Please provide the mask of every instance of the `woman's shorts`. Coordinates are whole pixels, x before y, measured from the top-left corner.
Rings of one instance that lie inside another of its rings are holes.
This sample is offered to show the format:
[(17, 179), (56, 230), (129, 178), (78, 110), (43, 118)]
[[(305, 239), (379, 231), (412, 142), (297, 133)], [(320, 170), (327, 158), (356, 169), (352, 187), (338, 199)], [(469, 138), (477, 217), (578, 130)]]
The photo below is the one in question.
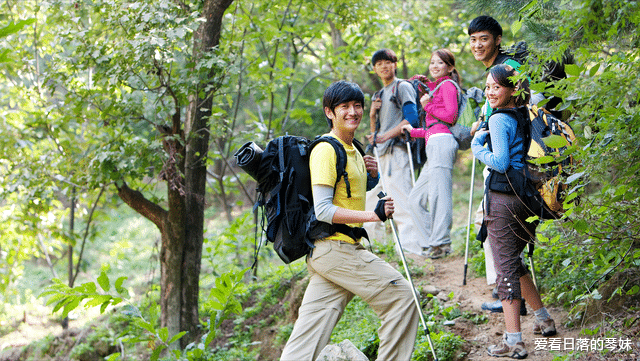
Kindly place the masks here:
[(520, 256), (528, 243), (532, 243), (535, 238), (535, 230), (537, 222), (530, 223), (525, 220), (531, 215), (516, 195), (496, 192), (489, 190), (487, 196), (490, 204), (489, 212), (485, 217), (488, 233), (488, 240), (492, 249), (497, 276), (497, 286), (499, 299), (522, 299), (519, 278), (529, 273)]

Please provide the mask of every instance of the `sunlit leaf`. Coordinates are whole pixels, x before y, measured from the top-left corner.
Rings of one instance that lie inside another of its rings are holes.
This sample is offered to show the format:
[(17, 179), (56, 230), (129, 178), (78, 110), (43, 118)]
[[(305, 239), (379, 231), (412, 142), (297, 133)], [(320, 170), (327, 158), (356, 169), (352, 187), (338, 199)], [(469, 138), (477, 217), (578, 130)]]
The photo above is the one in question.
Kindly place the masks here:
[(546, 137), (542, 138), (544, 144), (551, 148), (561, 148), (567, 146), (568, 144), (567, 140), (563, 137), (558, 135), (553, 134)]

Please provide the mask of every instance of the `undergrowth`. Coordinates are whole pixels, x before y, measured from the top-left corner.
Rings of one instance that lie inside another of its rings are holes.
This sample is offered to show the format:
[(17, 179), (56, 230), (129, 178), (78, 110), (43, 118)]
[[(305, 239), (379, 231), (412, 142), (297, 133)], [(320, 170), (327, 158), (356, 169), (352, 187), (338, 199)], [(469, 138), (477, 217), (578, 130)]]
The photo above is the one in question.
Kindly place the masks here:
[[(288, 339), (295, 320), (285, 317), (294, 306), (284, 301), (291, 291), (291, 283), (302, 281), (306, 275), (306, 267), (303, 261), (284, 266), (273, 254), (263, 251), (260, 257), (260, 271), (256, 277), (249, 272), (239, 276), (242, 280), (238, 287), (226, 289), (223, 295), (232, 309), (220, 309), (217, 305), (221, 303), (211, 298), (217, 287), (216, 280), (230, 272), (241, 272), (234, 254), (242, 243), (241, 253), (251, 253), (246, 237), (230, 236), (235, 233), (250, 231), (251, 219), (240, 217), (232, 227), (218, 232), (208, 239), (203, 255), (205, 268), (212, 272), (202, 280), (205, 292), (201, 292), (200, 313), (202, 320), (203, 339), (178, 353), (167, 353), (158, 359), (199, 361), (220, 360), (256, 360), (267, 350), (276, 356)], [(638, 274), (630, 273), (626, 280), (617, 280), (608, 273), (626, 260), (624, 250), (592, 250), (589, 239), (580, 239), (557, 222), (539, 227), (538, 240), (534, 254), (536, 279), (546, 304), (560, 305), (570, 310), (569, 326), (582, 325), (590, 304), (596, 301), (615, 301), (619, 298), (638, 297)], [(136, 312), (122, 312), (125, 308), (117, 308), (107, 321), (94, 326), (90, 333), (72, 349), (65, 350), (70, 360), (80, 359), (105, 348), (112, 352), (109, 360), (129, 359), (148, 359), (159, 341), (159, 307), (155, 301), (158, 297), (158, 286), (152, 286), (145, 292), (146, 297), (126, 300)], [(464, 312), (452, 302), (454, 294), (448, 294), (446, 302), (430, 295), (423, 299), (423, 307), (431, 338), (439, 360), (457, 360), (463, 358), (465, 342), (461, 337), (449, 332), (444, 322), (463, 317), (475, 324), (487, 323), (487, 315)], [(331, 343), (338, 343), (347, 338), (371, 359), (375, 359), (379, 343), (377, 332), (380, 322), (371, 309), (356, 296), (348, 305), (343, 316), (331, 335)], [(628, 317), (602, 322), (590, 329), (585, 329), (587, 336), (616, 337), (624, 336), (624, 330), (638, 328), (639, 305), (625, 305)], [(469, 243), (469, 277), (484, 276), (484, 255), (479, 242), (475, 241), (475, 231), (472, 226)], [(433, 360), (429, 342), (420, 325), (412, 360)], [(402, 261), (395, 252), (393, 243), (383, 244), (375, 243), (371, 246), (374, 253), (382, 255), (404, 274)], [(57, 349), (59, 341), (51, 336), (31, 346), (31, 355), (44, 355)], [(411, 259), (407, 259), (407, 265), (413, 277), (422, 277), (426, 270)], [(212, 331), (219, 343), (214, 348), (206, 342), (207, 331)], [(220, 332), (222, 324), (212, 321), (226, 318), (231, 327)], [(216, 264), (217, 255), (222, 249), (230, 257)], [(563, 354), (566, 359), (579, 359), (581, 353)], [(135, 322), (136, 316), (146, 320), (145, 329)], [(267, 330), (273, 334), (270, 338), (256, 338)], [(457, 246), (457, 252), (462, 253), (465, 249)], [(573, 237), (571, 244), (565, 241), (568, 237)], [(603, 288), (602, 284), (610, 284), (608, 289)], [(640, 258), (632, 253), (634, 261)], [(239, 264), (246, 264), (246, 258)]]

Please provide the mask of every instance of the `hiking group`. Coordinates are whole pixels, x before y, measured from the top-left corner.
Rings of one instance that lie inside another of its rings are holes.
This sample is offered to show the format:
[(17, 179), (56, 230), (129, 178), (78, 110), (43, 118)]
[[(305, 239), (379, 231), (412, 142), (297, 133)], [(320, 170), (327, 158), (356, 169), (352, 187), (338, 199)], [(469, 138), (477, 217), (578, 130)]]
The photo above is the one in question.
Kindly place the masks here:
[[(348, 302), (356, 295), (368, 304), (380, 318), (378, 360), (410, 360), (420, 319), (429, 336), (413, 284), (406, 268), (406, 277), (362, 245), (362, 237), (384, 242), (387, 234), (383, 223), (390, 218), (397, 250), (436, 259), (446, 257), (451, 252), (452, 202), (452, 172), (458, 151), (463, 143), (452, 127), (460, 115), (461, 81), (452, 52), (446, 49), (435, 50), (431, 55), (428, 70), (430, 76), (416, 76), (408, 82), (397, 78), (397, 57), (391, 49), (381, 49), (372, 55), (371, 64), (383, 87), (373, 95), (369, 112), (370, 132), (366, 137), (373, 155), (364, 153), (354, 136), (365, 112), (365, 95), (357, 84), (345, 81), (334, 82), (325, 90), (322, 105), (329, 129), (328, 133), (301, 148), (311, 189), (307, 226), (302, 226), (307, 268), (310, 276), (292, 333), (281, 354), (281, 360), (315, 360), (326, 345)], [(537, 222), (526, 222), (536, 212), (522, 200), (528, 186), (526, 158), (531, 140), (528, 113), (517, 109), (542, 98), (542, 94), (531, 94), (526, 80), (516, 80), (520, 63), (501, 48), (502, 28), (496, 20), (488, 16), (474, 18), (468, 28), (469, 41), (474, 58), (486, 67), (485, 100), (477, 120), (468, 131), (473, 156), (485, 165), (485, 188), (483, 200), (477, 212), (476, 223), (481, 230), (477, 236), (483, 243), (489, 285), (496, 284), (493, 294), (499, 300), (483, 304), (482, 309), (504, 313), (505, 332), (503, 339), (487, 348), (488, 355), (499, 357), (524, 358), (528, 355), (522, 338), (519, 316), (526, 314), (525, 299), (535, 314), (534, 333), (547, 337), (556, 334), (555, 324), (542, 302), (522, 255), (526, 247), (533, 244)], [(426, 162), (415, 180), (411, 150), (402, 136), (407, 133), (413, 138), (424, 139)], [(286, 238), (287, 228), (292, 235), (295, 228), (284, 204), (279, 228), (269, 239), (279, 248), (277, 239)], [(263, 191), (262, 205), (267, 204), (281, 193), (289, 199), (290, 193), (280, 183), (274, 192)], [(286, 156), (280, 145), (280, 165)], [(290, 255), (280, 255), (287, 263), (292, 260)], [(329, 143), (337, 141), (341, 147)]]

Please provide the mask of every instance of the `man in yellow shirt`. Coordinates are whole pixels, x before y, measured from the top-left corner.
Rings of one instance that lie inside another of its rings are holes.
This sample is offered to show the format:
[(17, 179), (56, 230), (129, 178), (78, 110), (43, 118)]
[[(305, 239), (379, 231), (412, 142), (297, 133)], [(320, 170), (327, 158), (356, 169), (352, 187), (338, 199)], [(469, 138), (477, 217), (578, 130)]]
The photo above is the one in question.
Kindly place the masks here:
[[(307, 257), (307, 266), (310, 278), (293, 331), (281, 355), (281, 360), (315, 360), (321, 351), (328, 343), (333, 329), (339, 320), (348, 302), (357, 295), (370, 305), (382, 322), (378, 332), (380, 341), (377, 360), (410, 360), (416, 337), (419, 312), (414, 302), (410, 283), (393, 267), (364, 248), (358, 240), (337, 232), (332, 235), (316, 241), (312, 255)], [(351, 197), (347, 196), (346, 185), (343, 178), (336, 185), (336, 152), (330, 144), (323, 142), (314, 147), (310, 157), (310, 166), (315, 212), (318, 220), (333, 224), (346, 224), (352, 227), (361, 227), (363, 223), (383, 221), (393, 214), (394, 208), (393, 200), (389, 198), (379, 201), (374, 211), (365, 211), (367, 180), (367, 173), (374, 178), (378, 177), (377, 164), (372, 156), (362, 156), (353, 145), (355, 132), (362, 119), (364, 103), (364, 95), (358, 85), (341, 81), (332, 84), (324, 93), (323, 108), (331, 130), (327, 135), (337, 138), (347, 152), (347, 169), (351, 190)]]

